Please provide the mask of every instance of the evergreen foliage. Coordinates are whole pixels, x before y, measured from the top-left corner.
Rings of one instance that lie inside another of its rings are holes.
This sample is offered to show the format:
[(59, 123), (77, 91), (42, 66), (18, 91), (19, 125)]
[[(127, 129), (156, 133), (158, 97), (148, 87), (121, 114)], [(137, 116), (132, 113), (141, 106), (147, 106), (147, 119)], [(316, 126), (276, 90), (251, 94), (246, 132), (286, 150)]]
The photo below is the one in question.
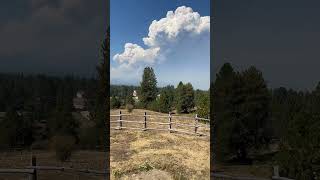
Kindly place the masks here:
[(280, 165), (280, 175), (286, 177), (297, 179), (316, 179), (320, 173), (320, 132), (320, 107), (320, 87), (319, 83), (312, 92), (304, 91), (296, 91), (282, 87), (271, 90), (267, 88), (267, 86), (261, 72), (254, 67), (250, 67), (242, 72), (235, 72), (230, 64), (226, 63), (221, 68), (217, 75), (214, 84), (212, 84), (213, 91), (211, 97), (213, 101), (212, 111), (214, 116), (214, 154), (215, 160), (222, 162), (235, 161), (243, 163), (251, 163), (249, 157), (254, 158), (258, 156), (257, 152), (261, 152), (272, 140), (280, 146), (273, 159), (275, 164)]
[(140, 100), (144, 107), (149, 107), (147, 106), (151, 104), (150, 103), (156, 100), (157, 94), (158, 93), (157, 86), (157, 80), (152, 67), (146, 67), (144, 70), (141, 83), (140, 84)]
[(248, 161), (248, 151), (252, 149), (257, 149), (268, 143), (270, 136), (265, 128), (269, 117), (269, 109), (270, 96), (265, 81), (262, 76), (262, 73), (253, 67), (251, 67), (241, 73), (235, 73), (230, 64), (225, 64), (221, 69), (217, 77), (214, 87), (214, 103), (217, 125), (217, 139), (216, 143), (217, 151), (217, 155), (222, 161), (235, 155), (238, 160), (243, 161)]
[(120, 99), (114, 96), (112, 98), (111, 96), (110, 103), (110, 108), (112, 109), (116, 109), (120, 108), (121, 104), (120, 100), (118, 100)]
[(159, 102), (159, 106), (160, 112), (167, 113), (168, 113), (173, 110), (174, 104), (174, 100), (175, 90), (173, 86), (169, 85), (162, 89), (162, 90), (160, 94)]

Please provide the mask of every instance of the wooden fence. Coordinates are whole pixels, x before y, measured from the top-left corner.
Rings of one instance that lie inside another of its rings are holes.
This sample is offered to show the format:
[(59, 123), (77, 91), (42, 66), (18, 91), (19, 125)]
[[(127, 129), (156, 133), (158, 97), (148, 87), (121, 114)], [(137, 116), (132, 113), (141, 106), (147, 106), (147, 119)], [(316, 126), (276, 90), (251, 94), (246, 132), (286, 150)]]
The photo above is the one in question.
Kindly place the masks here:
[(276, 176), (272, 176), (271, 178), (265, 178), (253, 177), (249, 177), (233, 176), (227, 175), (216, 173), (214, 173), (210, 176), (215, 180), (292, 180), (294, 179), (290, 179), (285, 177)]
[(227, 175), (220, 173), (211, 172), (211, 177), (215, 180), (295, 180), (288, 178), (279, 176), (279, 166), (274, 166), (273, 169), (273, 176), (271, 178), (267, 178), (251, 177), (247, 177), (235, 176)]
[[(174, 132), (184, 133), (192, 135), (205, 136), (210, 136), (210, 119), (200, 118), (196, 113), (195, 117), (183, 116), (175, 116), (170, 113), (167, 115), (149, 115), (145, 111), (143, 115), (124, 114), (120, 111), (118, 115), (110, 115), (110, 124), (115, 124), (118, 126), (110, 126), (111, 129), (122, 130), (120, 129), (142, 130), (142, 131), (151, 130)], [(134, 124), (137, 126), (125, 126), (124, 123), (129, 124)], [(130, 117), (130, 120), (126, 119)], [(113, 119), (116, 118), (116, 120)]]
[(36, 161), (36, 157), (34, 156), (32, 156), (31, 162), (31, 166), (29, 166), (22, 168), (17, 168), (11, 169), (13, 168), (0, 169), (0, 176), (1, 178), (1, 174), (21, 174), (26, 175), (28, 180), (37, 180), (38, 178), (38, 171), (56, 171), (65, 172), (80, 173), (87, 174), (93, 176), (103, 176), (107, 178), (109, 175), (109, 171), (100, 171), (88, 169), (77, 169), (69, 167), (65, 167), (47, 166), (37, 166)]

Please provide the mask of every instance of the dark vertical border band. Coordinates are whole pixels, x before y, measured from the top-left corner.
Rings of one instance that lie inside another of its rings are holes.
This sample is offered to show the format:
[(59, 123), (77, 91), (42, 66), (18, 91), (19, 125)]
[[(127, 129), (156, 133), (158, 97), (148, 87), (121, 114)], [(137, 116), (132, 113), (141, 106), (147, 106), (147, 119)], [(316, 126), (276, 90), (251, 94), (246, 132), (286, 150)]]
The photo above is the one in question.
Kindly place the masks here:
[(215, 0), (211, 0), (210, 3), (210, 120), (211, 118), (210, 125), (210, 179), (214, 179), (213, 178), (211, 175), (213, 171), (215, 156), (214, 149), (215, 145), (214, 132), (215, 127), (214, 123), (215, 121), (213, 111), (213, 100), (212, 95), (213, 87), (213, 83), (215, 72), (213, 72), (214, 68), (213, 69), (214, 65), (214, 19), (215, 15), (214, 12), (215, 4)]
[(105, 57), (106, 65), (106, 71), (105, 69), (107, 79), (106, 86), (107, 87), (106, 92), (107, 93), (106, 98), (107, 96), (106, 103), (106, 115), (105, 119), (106, 119), (105, 127), (106, 131), (105, 150), (105, 170), (106, 172), (105, 179), (108, 180), (110, 179), (110, 127), (110, 110), (109, 112), (110, 106), (110, 98), (109, 100), (110, 94), (110, 0), (106, 0), (106, 27), (107, 31), (105, 36), (106, 42), (106, 49), (107, 49)]

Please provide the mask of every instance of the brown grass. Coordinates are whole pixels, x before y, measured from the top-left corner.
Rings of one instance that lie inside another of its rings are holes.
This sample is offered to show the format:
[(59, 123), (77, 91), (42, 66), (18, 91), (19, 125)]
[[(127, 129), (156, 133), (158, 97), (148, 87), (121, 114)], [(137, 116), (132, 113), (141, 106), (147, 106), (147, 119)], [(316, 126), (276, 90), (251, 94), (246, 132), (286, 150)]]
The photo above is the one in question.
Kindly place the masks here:
[(214, 170), (226, 175), (236, 176), (243, 177), (251, 177), (268, 178), (272, 177), (273, 170), (271, 165), (265, 164), (266, 165), (261, 164), (245, 165), (226, 165), (216, 164)]
[[(152, 179), (209, 179), (210, 163), (210, 148), (209, 137), (200, 137), (182, 134), (156, 131), (122, 130), (111, 130), (111, 150), (110, 154), (111, 162), (111, 179), (150, 179), (152, 176)], [(139, 110), (135, 109), (132, 113), (142, 115), (145, 110)], [(126, 117), (126, 120), (135, 120), (139, 121), (143, 120), (143, 117), (133, 118)], [(168, 115), (151, 111), (147, 111), (148, 114)], [(120, 110), (111, 110), (110, 114), (118, 114)], [(180, 119), (181, 122), (191, 122), (188, 120)], [(168, 122), (166, 117), (162, 121)], [(155, 121), (159, 121), (159, 119), (151, 119)], [(121, 110), (126, 114), (129, 112)], [(129, 126), (129, 124), (124, 124), (124, 126)]]

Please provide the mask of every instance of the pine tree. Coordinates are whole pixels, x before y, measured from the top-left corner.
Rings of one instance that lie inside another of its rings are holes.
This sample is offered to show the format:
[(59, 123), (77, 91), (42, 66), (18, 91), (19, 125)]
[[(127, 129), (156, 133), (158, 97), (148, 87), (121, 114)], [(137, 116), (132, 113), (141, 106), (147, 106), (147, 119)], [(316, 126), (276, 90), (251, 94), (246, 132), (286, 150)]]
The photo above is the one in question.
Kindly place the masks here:
[(265, 128), (268, 122), (270, 102), (271, 98), (267, 87), (266, 82), (263, 77), (261, 72), (252, 66), (241, 74), (242, 79), (243, 91), (245, 98), (246, 96), (245, 103), (241, 107), (242, 114), (245, 118), (247, 127), (252, 134), (253, 142), (254, 146), (258, 147), (261, 144), (265, 143), (266, 139), (266, 130)]
[(184, 84), (180, 81), (175, 91), (175, 96), (176, 96), (175, 100), (175, 104), (177, 112), (180, 113), (182, 110), (183, 97), (184, 91)]
[(199, 93), (197, 100), (196, 107), (197, 105), (197, 113), (199, 117), (207, 118), (209, 117), (210, 107), (209, 92), (201, 92), (203, 93)]
[(92, 113), (92, 118), (95, 122), (96, 124), (95, 126), (97, 130), (97, 144), (106, 146), (103, 148), (105, 149), (110, 147), (105, 145), (110, 134), (109, 129), (110, 124), (107, 118), (109, 115), (110, 104), (108, 103), (109, 97), (108, 98), (109, 90), (109, 82), (110, 82), (108, 70), (109, 70), (110, 42), (110, 28), (108, 28), (105, 36), (101, 45), (100, 52), (100, 63), (97, 67), (98, 77), (98, 83), (97, 94), (95, 100), (95, 104), (94, 109)]
[(225, 64), (221, 69), (217, 76), (213, 91), (214, 95), (214, 110), (216, 123), (215, 127), (216, 149), (217, 157), (224, 161), (229, 156), (236, 155), (239, 161), (247, 161), (248, 150), (252, 148), (258, 148), (262, 145), (267, 143), (269, 135), (266, 130), (266, 127), (269, 114), (269, 107), (270, 99), (269, 92), (267, 88), (265, 80), (263, 78), (262, 73), (252, 66), (247, 70), (241, 73), (235, 73), (230, 64)]
[(152, 67), (146, 67), (144, 70), (141, 83), (140, 84), (140, 98), (141, 102), (145, 108), (148, 107), (149, 104), (155, 100), (156, 100), (157, 94), (157, 80)]
[(232, 134), (230, 131), (233, 127), (234, 122), (232, 116), (232, 112), (234, 108), (232, 102), (231, 102), (233, 94), (235, 81), (236, 81), (236, 74), (232, 68), (231, 64), (227, 63), (221, 67), (220, 71), (216, 74), (216, 79), (213, 85), (213, 92), (212, 96), (213, 102), (213, 114), (215, 115), (214, 132), (214, 143), (215, 148), (214, 149), (214, 153), (216, 160), (221, 161), (226, 161), (229, 156), (232, 155), (231, 145), (231, 140)]
[(280, 172), (283, 176), (295, 179), (307, 180), (312, 179), (317, 179), (320, 175), (320, 169), (318, 168), (320, 164), (320, 118), (308, 112), (292, 112), (294, 115), (287, 127), (286, 135), (282, 139), (280, 143), (280, 147), (275, 159), (276, 159), (280, 166)]
[(174, 87), (169, 85), (162, 89), (161, 94), (160, 92), (159, 105), (160, 112), (167, 113), (171, 111), (174, 104)]
[(184, 85), (182, 84), (184, 83), (180, 82), (177, 87), (176, 92), (177, 99), (177, 103), (176, 107), (178, 112), (181, 113), (188, 113), (193, 108), (195, 104), (194, 99), (194, 92), (193, 87), (190, 82)]
[(186, 112), (190, 112), (193, 107), (194, 109), (195, 104), (194, 99), (194, 91), (193, 87), (191, 83), (187, 83), (184, 88), (185, 88), (184, 101), (185, 107), (184, 111)]

